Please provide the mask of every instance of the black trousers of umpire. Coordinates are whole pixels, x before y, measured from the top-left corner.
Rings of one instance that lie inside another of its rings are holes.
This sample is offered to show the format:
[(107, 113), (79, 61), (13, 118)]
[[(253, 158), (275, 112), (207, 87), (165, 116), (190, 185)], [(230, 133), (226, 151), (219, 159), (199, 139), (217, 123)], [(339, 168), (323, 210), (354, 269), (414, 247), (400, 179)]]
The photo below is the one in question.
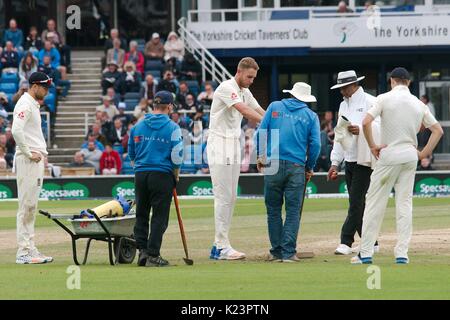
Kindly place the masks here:
[[(172, 202), (172, 192), (175, 186), (175, 180), (172, 174), (153, 171), (151, 172), (136, 172), (135, 178), (136, 214), (136, 224), (134, 230), (134, 234), (138, 249), (147, 251), (148, 255), (156, 257), (160, 255), (160, 250), (162, 243), (163, 236), (168, 226), (171, 202)], [(152, 211), (152, 216), (150, 226), (150, 211)]]
[(342, 227), (341, 236), (341, 243), (351, 247), (354, 241), (354, 236), (357, 231), (361, 238), (363, 217), (365, 206), (365, 201), (367, 192), (370, 185), (370, 178), (373, 170), (369, 167), (359, 165), (355, 162), (345, 162), (345, 174), (347, 187), (349, 195), (349, 208), (347, 217)]

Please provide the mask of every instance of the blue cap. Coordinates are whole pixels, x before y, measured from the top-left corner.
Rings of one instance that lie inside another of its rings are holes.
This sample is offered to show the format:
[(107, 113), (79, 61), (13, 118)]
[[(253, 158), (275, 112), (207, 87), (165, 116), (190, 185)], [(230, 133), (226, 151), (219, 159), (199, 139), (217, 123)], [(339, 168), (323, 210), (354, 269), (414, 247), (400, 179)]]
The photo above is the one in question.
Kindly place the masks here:
[(168, 91), (160, 91), (156, 93), (156, 94), (153, 101), (155, 105), (164, 105), (173, 104), (174, 102), (174, 98), (172, 93)]

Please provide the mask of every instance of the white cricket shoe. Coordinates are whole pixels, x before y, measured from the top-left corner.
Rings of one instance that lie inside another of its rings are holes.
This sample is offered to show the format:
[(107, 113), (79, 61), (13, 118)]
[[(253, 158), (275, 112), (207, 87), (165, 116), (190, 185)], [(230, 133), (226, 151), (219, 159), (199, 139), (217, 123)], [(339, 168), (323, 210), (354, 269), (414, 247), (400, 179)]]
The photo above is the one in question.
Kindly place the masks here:
[(33, 258), (37, 258), (42, 259), (46, 262), (44, 263), (50, 263), (54, 261), (53, 257), (47, 256), (46, 256), (41, 253), (36, 249), (35, 249), (31, 251), (31, 255)]
[(16, 264), (22, 264), (20, 265), (31, 264), (45, 264), (46, 262), (46, 260), (42, 258), (36, 257), (34, 257), (29, 254), (28, 255), (24, 255), (16, 258)]
[(239, 252), (237, 251), (231, 247), (227, 248), (221, 249), (216, 250), (218, 251), (218, 260), (241, 260), (246, 258), (246, 257), (245, 253)]
[(344, 244), (341, 244), (336, 248), (335, 253), (337, 255), (348, 255), (352, 254), (352, 248)]

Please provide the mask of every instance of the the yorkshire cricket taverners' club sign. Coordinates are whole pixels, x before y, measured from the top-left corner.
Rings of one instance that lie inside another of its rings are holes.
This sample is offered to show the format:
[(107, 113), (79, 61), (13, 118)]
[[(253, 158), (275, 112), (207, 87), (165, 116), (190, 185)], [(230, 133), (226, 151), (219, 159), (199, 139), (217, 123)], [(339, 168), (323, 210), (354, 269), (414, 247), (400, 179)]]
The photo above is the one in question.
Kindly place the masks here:
[(295, 47), (320, 48), (377, 47), (425, 46), (450, 45), (450, 15), (381, 16), (374, 18), (363, 15), (355, 17), (312, 17), (308, 19), (267, 21), (194, 22), (188, 23), (188, 28), (204, 46), (210, 49), (255, 48), (272, 48)]

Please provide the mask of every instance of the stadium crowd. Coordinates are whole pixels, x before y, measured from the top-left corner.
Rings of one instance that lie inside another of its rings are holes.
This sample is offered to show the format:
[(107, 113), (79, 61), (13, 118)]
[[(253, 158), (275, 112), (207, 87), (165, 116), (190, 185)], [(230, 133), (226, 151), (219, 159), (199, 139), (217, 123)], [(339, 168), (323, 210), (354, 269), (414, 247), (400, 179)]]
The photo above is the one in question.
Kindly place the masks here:
[[(94, 166), (97, 174), (105, 175), (132, 174), (133, 172), (127, 153), (128, 139), (131, 128), (151, 111), (154, 96), (158, 91), (165, 90), (173, 93), (176, 103), (170, 119), (179, 124), (182, 130), (185, 144), (185, 159), (181, 169), (183, 174), (209, 173), (205, 152), (209, 123), (209, 114), (216, 84), (212, 82), (202, 82), (202, 68), (192, 54), (185, 52), (184, 45), (175, 32), (171, 32), (164, 43), (158, 33), (154, 33), (149, 41), (135, 40), (129, 42), (121, 37), (118, 29), (113, 29), (105, 45), (105, 60), (102, 78), (102, 97), (100, 105), (96, 108), (95, 121), (90, 128), (85, 142), (75, 156), (71, 166)], [(248, 135), (247, 141), (250, 145), (252, 131), (257, 126), (246, 123), (243, 127), (243, 133)], [(256, 172), (256, 166), (250, 166), (250, 159), (248, 154), (248, 164), (243, 164), (243, 172)], [(248, 153), (252, 148), (248, 146)]]
[[(173, 92), (176, 102), (171, 119), (181, 127), (183, 133), (185, 159), (181, 168), (181, 174), (209, 174), (205, 148), (208, 136), (209, 114), (215, 89), (218, 84), (213, 82), (202, 82), (202, 68), (191, 53), (185, 51), (184, 45), (175, 32), (171, 32), (164, 43), (158, 33), (154, 33), (149, 41), (133, 40), (129, 42), (120, 36), (119, 30), (112, 28), (109, 39), (105, 43), (105, 53), (101, 84), (102, 88), (102, 97), (96, 110), (94, 124), (89, 127), (89, 131), (84, 142), (68, 167), (94, 167), (97, 175), (107, 175), (132, 174), (133, 170), (127, 152), (129, 134), (132, 127), (150, 112), (156, 92), (163, 90)], [(13, 18), (3, 36), (4, 48), (0, 48), (2, 75), (0, 81), (0, 169), (11, 168), (13, 164), (15, 145), (11, 132), (11, 116), (7, 113), (13, 111), (15, 104), (28, 87), (28, 78), (34, 71), (43, 71), (54, 80), (54, 85), (45, 100), (41, 101), (42, 111), (50, 112), (50, 133), (47, 132), (47, 119), (43, 118), (43, 127), (44, 135), (54, 133), (54, 123), (58, 100), (64, 100), (70, 89), (70, 83), (67, 79), (67, 74), (70, 70), (70, 49), (56, 30), (55, 20), (48, 20), (47, 27), (39, 37), (37, 27), (31, 27), (26, 39)], [(334, 112), (328, 111), (321, 115), (321, 151), (315, 171), (327, 172), (331, 166), (330, 155), (333, 145), (336, 117)], [(242, 124), (242, 158), (241, 173), (257, 173), (256, 157), (254, 153), (253, 138), (257, 124), (245, 120)], [(418, 170), (431, 170), (432, 159), (427, 159), (418, 164)], [(419, 136), (419, 144), (427, 140), (422, 132)]]
[[(1, 72), (0, 83), (0, 169), (12, 168), (15, 151), (15, 143), (11, 133), (12, 121), (12, 114), (15, 105), (20, 98), (28, 89), (28, 81), (31, 74), (37, 71), (43, 72), (53, 79), (53, 84), (46, 98), (40, 102), (43, 114), (49, 113), (50, 117), (43, 116), (42, 127), (45, 137), (54, 132), (53, 128), (57, 110), (58, 100), (64, 100), (69, 92), (71, 84), (66, 75), (71, 72), (71, 48), (65, 44), (64, 39), (57, 30), (55, 20), (49, 19), (45, 28), (40, 35), (37, 26), (30, 27), (29, 33), (25, 36), (14, 18), (9, 23), (9, 28), (3, 31), (0, 49), (0, 68)], [(51, 129), (49, 133), (47, 128), (49, 121)]]

